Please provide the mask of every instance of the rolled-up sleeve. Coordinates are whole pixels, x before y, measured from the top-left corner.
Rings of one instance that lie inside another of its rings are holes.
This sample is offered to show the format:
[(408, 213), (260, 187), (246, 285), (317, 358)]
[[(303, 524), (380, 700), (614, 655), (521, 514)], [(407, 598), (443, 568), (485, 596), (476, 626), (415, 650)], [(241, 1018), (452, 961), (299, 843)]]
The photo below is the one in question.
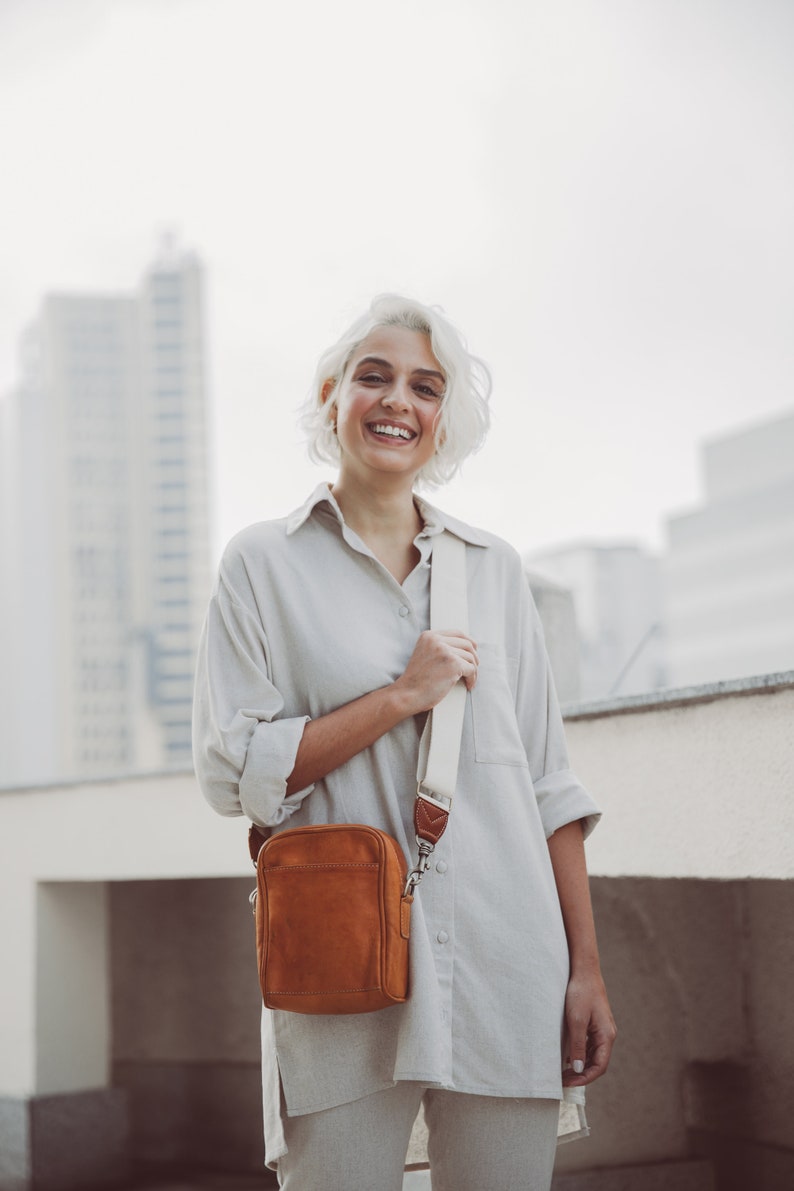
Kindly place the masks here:
[(270, 679), (267, 636), (259, 617), (242, 603), (225, 578), (223, 565), (208, 611), (198, 649), (193, 715), (193, 755), (197, 780), (207, 801), (221, 816), (245, 815), (261, 827), (274, 827), (290, 816), (312, 790), (312, 786), (288, 796), (286, 788), (308, 716), (283, 718), (284, 700)]
[(570, 767), (563, 723), (544, 640), (542, 625), (526, 581), (522, 574), (523, 596), (521, 647), (516, 700), (518, 717), (544, 831), (547, 838), (566, 823), (581, 820), (585, 838), (589, 835), (600, 819), (601, 809)]

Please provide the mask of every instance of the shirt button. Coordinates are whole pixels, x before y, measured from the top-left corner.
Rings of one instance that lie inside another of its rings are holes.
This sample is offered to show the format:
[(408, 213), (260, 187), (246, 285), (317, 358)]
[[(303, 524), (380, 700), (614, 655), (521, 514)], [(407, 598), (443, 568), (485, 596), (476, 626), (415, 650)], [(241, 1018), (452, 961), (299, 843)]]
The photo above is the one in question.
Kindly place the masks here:
[(442, 874), (446, 872), (448, 867), (447, 862), (443, 860), (439, 860), (436, 865), (436, 871)]
[(449, 936), (447, 932), (442, 930), (437, 933), (437, 940), (440, 944), (444, 944), (448, 942)]
[(402, 605), (399, 609), (399, 614), (401, 617), (405, 617), (409, 615), (409, 607)]

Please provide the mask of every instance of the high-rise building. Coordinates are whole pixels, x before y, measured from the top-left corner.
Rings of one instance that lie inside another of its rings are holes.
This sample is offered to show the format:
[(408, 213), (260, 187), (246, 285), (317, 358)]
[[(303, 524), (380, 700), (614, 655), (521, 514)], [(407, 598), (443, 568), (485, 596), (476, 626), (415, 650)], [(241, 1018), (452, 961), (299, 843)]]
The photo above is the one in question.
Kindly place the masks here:
[(669, 551), (665, 563), (666, 619), (669, 631), (670, 678), (676, 686), (782, 671), (794, 667), (794, 412), (706, 443), (702, 455), (706, 497), (701, 508), (668, 520)]
[(0, 783), (7, 785), (184, 766), (190, 763), (190, 710), (194, 651), (209, 588), (207, 425), (201, 268), (196, 258), (166, 247), (135, 294), (105, 295), (54, 294), (45, 298), (39, 317), (23, 337), (19, 386), (2, 402), (2, 515), (0, 531), (4, 573), (0, 626), (7, 663), (0, 681)]
[(546, 647), (558, 697), (562, 704), (580, 701), (581, 695), (581, 668), (580, 647), (573, 593), (568, 587), (554, 582), (536, 572), (530, 570), (525, 573), (542, 624)]
[(660, 561), (635, 544), (599, 544), (583, 542), (528, 554), (524, 563), (530, 571), (566, 588), (572, 593), (578, 637), (580, 698), (587, 700), (640, 692), (661, 687), (665, 681), (664, 636), (661, 613)]

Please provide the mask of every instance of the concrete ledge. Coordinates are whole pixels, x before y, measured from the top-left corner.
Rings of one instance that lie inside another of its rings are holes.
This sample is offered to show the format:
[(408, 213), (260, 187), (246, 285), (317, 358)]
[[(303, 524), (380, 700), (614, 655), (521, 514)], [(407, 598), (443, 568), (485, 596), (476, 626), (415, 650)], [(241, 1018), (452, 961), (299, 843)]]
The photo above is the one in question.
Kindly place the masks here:
[(108, 1089), (24, 1098), (0, 1098), (0, 1191), (89, 1191), (93, 1188), (109, 1188), (129, 1180), (126, 1096), (121, 1090)]
[(565, 704), (561, 709), (565, 720), (589, 719), (711, 702), (728, 697), (735, 697), (751, 694), (772, 694), (782, 690), (794, 688), (794, 671), (785, 671), (769, 674), (721, 681), (680, 688), (666, 688), (637, 694), (591, 701)]
[(715, 1170), (716, 1184), (720, 1191), (789, 1191), (794, 1185), (794, 1150), (762, 1144), (741, 1136), (734, 1136), (703, 1130), (696, 1130), (691, 1132), (692, 1150), (708, 1157)]
[[(714, 1191), (716, 1186), (711, 1163), (703, 1160), (608, 1168), (573, 1173), (555, 1174), (552, 1183), (552, 1191)], [(430, 1191), (430, 1173), (406, 1173), (403, 1183), (403, 1191)], [(748, 1183), (742, 1191), (747, 1191), (752, 1184)]]
[(0, 1100), (0, 1191), (27, 1191), (31, 1184), (30, 1123), (27, 1101), (4, 1096)]
[(555, 1175), (552, 1182), (552, 1191), (714, 1191), (715, 1185), (712, 1163), (704, 1160), (695, 1160), (610, 1168)]

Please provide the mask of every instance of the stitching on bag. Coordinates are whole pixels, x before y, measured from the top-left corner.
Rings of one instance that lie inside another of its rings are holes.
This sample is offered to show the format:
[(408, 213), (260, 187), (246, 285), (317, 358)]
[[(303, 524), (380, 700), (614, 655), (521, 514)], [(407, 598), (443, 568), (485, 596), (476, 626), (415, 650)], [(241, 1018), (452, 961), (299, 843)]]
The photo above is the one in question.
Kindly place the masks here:
[(336, 989), (332, 990), (320, 989), (313, 991), (305, 991), (277, 990), (269, 989), (267, 994), (269, 997), (280, 996), (322, 996), (335, 995), (347, 993), (357, 993), (374, 991), (380, 991), (380, 986), (371, 986), (369, 987)]
[(293, 865), (288, 864), (276, 865), (269, 867), (265, 870), (269, 875), (280, 871), (292, 871), (304, 869), (334, 869), (351, 867), (368, 868), (379, 868), (379, 862), (328, 862), (324, 863)]

